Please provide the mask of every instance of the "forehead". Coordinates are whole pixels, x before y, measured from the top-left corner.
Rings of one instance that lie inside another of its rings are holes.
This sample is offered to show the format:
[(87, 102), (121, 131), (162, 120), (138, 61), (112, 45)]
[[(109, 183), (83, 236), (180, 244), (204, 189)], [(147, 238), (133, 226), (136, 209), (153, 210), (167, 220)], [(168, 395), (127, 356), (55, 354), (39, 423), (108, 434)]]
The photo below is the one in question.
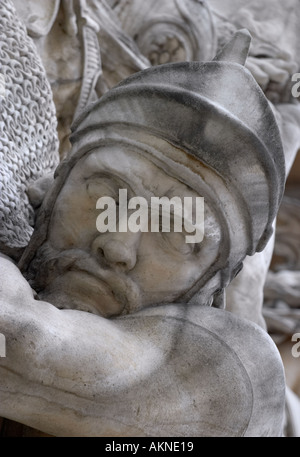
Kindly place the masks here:
[(119, 145), (112, 145), (95, 149), (81, 159), (74, 168), (70, 176), (71, 179), (85, 180), (89, 178), (104, 175), (113, 177), (115, 176), (132, 186), (134, 190), (143, 189), (155, 194), (159, 191), (161, 193), (178, 192), (182, 193), (190, 192), (194, 193), (191, 188), (182, 182), (175, 176), (170, 176), (163, 163), (155, 164), (149, 155), (144, 152), (129, 146)]

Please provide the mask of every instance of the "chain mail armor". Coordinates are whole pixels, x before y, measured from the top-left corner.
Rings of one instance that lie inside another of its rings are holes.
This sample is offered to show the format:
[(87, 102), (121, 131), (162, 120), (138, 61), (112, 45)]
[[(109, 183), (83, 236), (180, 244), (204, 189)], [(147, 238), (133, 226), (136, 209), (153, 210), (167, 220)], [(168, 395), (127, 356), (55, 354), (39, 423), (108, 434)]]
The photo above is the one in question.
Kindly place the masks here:
[(50, 85), (47, 79), (46, 74), (33, 42), (27, 35), (25, 27), (18, 18), (14, 7), (10, 0), (1, 0), (0, 5), (0, 153), (0, 244), (3, 252), (3, 247), (10, 249), (21, 248), (27, 245), (33, 230), (34, 212), (30, 204), (26, 191), (29, 184), (48, 173), (54, 171), (59, 162), (57, 128), (57, 123)]

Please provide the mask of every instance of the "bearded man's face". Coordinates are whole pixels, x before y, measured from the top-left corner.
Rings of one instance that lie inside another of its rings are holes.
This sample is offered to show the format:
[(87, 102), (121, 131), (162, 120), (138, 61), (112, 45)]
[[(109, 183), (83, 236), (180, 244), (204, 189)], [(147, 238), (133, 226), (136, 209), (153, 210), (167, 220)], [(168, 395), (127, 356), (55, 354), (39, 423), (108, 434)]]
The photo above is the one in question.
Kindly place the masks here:
[[(32, 284), (41, 298), (50, 302), (60, 308), (69, 308), (87, 311), (107, 317), (133, 312), (146, 306), (176, 301), (191, 288), (217, 257), (218, 247), (215, 237), (210, 237), (210, 231), (216, 232), (216, 223), (209, 209), (205, 206), (205, 234), (202, 243), (186, 243), (187, 234), (183, 226), (181, 231), (131, 231), (121, 232), (118, 228), (122, 222), (117, 216), (117, 231), (101, 233), (97, 230), (96, 222), (100, 211), (95, 207), (99, 198), (108, 197), (114, 200), (118, 209), (119, 189), (126, 190), (129, 199), (136, 196), (141, 197), (150, 203), (152, 197), (190, 197), (194, 199), (200, 196), (185, 184), (176, 178), (167, 174), (164, 170), (135, 150), (126, 150), (114, 145), (96, 149), (79, 160), (70, 173), (56, 201), (50, 222), (47, 239), (39, 249), (32, 265), (36, 265), (35, 279)], [(127, 217), (131, 214), (129, 209)]]

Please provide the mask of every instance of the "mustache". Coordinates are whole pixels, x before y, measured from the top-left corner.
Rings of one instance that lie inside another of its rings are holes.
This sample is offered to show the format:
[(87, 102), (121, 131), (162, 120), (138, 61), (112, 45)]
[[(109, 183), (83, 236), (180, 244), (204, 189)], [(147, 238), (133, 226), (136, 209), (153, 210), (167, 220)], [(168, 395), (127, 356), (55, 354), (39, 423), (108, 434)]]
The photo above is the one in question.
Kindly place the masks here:
[(39, 293), (58, 277), (69, 271), (75, 271), (87, 274), (105, 283), (111, 291), (116, 300), (124, 306), (122, 314), (126, 314), (131, 313), (139, 309), (141, 301), (140, 299), (141, 293), (137, 284), (124, 273), (118, 272), (106, 265), (102, 265), (92, 254), (80, 249), (71, 249), (59, 251), (45, 244), (38, 252), (28, 272), (27, 277), (32, 287)]

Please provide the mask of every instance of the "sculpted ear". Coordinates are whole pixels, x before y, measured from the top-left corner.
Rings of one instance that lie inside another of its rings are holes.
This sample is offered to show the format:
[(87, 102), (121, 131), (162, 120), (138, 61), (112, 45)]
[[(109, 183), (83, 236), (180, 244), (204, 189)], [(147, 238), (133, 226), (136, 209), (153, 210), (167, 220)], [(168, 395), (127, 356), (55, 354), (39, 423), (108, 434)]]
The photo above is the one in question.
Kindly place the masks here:
[(31, 183), (28, 187), (27, 190), (27, 194), (30, 202), (33, 208), (36, 209), (40, 206), (47, 192), (52, 185), (54, 181), (54, 175), (53, 173), (49, 173)]

